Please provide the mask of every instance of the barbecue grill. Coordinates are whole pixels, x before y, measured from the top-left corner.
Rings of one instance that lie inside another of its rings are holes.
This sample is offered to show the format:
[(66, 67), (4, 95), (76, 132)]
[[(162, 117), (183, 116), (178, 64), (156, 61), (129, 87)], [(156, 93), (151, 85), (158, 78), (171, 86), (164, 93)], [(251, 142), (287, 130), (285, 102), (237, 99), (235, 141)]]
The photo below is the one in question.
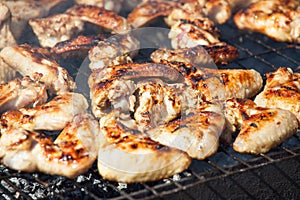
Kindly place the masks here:
[[(226, 199), (251, 199), (255, 198), (264, 199), (300, 199), (300, 146), (300, 130), (295, 135), (278, 147), (265, 154), (256, 155), (242, 154), (235, 152), (231, 146), (221, 145), (214, 155), (203, 161), (193, 160), (191, 166), (185, 171), (170, 178), (153, 182), (130, 184), (112, 182), (102, 179), (97, 170), (96, 162), (88, 172), (73, 179), (39, 173), (24, 173), (12, 170), (0, 165), (0, 199), (114, 199), (118, 200), (125, 199)], [(222, 34), (222, 40), (238, 48), (240, 54), (238, 60), (219, 68), (230, 68), (253, 69), (259, 71), (262, 75), (279, 67), (289, 67), (296, 71), (300, 71), (300, 46), (295, 44), (279, 43), (272, 40), (261, 34), (245, 32), (237, 30), (232, 20), (219, 27)], [(76, 74), (76, 68), (70, 68), (71, 73)], [(89, 74), (82, 72), (83, 77)]]

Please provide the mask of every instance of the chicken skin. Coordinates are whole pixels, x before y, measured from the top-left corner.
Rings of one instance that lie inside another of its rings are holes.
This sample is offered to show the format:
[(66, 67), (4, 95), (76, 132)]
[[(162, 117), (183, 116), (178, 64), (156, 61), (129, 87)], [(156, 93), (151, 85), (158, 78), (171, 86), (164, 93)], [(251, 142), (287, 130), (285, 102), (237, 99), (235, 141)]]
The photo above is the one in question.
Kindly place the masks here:
[(99, 124), (91, 115), (85, 114), (78, 114), (70, 121), (59, 135), (53, 142), (51, 137), (45, 135), (45, 134), (24, 129), (18, 126), (7, 126), (3, 120), (1, 120), (0, 153), (0, 162), (11, 169), (28, 172), (33, 172), (38, 171), (49, 174), (65, 176), (69, 178), (73, 178), (87, 171), (93, 164), (97, 157), (98, 145), (97, 140), (99, 132)]
[(60, 94), (69, 92), (74, 89), (75, 89), (76, 85), (72, 78), (69, 74), (67, 70), (59, 65), (51, 56), (50, 52), (46, 49), (37, 47), (33, 47), (27, 44), (22, 44), (17, 46), (5, 47), (0, 53), (0, 55), (7, 64), (24, 76), (29, 76), (32, 80), (40, 78), (40, 81), (44, 82), (49, 93), (54, 94)]
[(297, 118), (292, 112), (278, 108), (271, 108), (261, 107), (257, 106), (254, 102), (250, 100), (234, 99), (228, 99), (225, 103), (225, 115), (227, 119), (236, 129), (240, 131), (233, 144), (233, 149), (241, 153), (249, 153), (254, 154), (265, 153), (277, 146), (290, 137), (296, 132), (299, 125)]
[(246, 9), (239, 11), (234, 17), (234, 21), (238, 28), (262, 33), (266, 35), (271, 38), (280, 42), (291, 42), (300, 43), (300, 2), (297, 0), (262, 0), (249, 5)]
[(257, 95), (254, 101), (256, 104), (263, 107), (278, 108), (289, 110), (297, 116), (299, 123), (300, 121), (300, 73), (295, 73), (289, 68), (278, 68), (276, 71), (267, 73), (266, 78), (267, 76), (266, 84), (264, 89), (261, 93)]
[(173, 175), (181, 172), (188, 168), (191, 161), (191, 158), (184, 152), (171, 147), (165, 146), (150, 139), (148, 135), (138, 130), (133, 120), (131, 120), (129, 116), (124, 116), (117, 110), (100, 119), (100, 146), (98, 156), (98, 169), (101, 176), (107, 180), (130, 183), (137, 182), (142, 182), (158, 180), (163, 178), (167, 178)]

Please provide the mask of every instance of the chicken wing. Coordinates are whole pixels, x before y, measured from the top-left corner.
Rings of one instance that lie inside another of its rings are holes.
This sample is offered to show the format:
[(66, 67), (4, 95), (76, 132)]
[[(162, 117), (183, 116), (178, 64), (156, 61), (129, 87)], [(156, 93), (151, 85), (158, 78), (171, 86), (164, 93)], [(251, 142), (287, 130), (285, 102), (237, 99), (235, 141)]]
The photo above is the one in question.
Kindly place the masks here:
[(88, 51), (93, 47), (97, 46), (99, 42), (104, 40), (111, 36), (111, 34), (99, 34), (95, 35), (91, 35), (89, 36), (80, 35), (69, 40), (58, 42), (55, 46), (51, 48), (51, 52), (64, 58), (75, 57), (85, 57), (88, 55)]
[(195, 109), (194, 111), (185, 116), (184, 115), (180, 118), (169, 122), (165, 124), (149, 130), (147, 132), (150, 138), (162, 144), (179, 149), (186, 152), (193, 158), (200, 159), (204, 159), (210, 156), (216, 152), (218, 148), (219, 144), (219, 137), (224, 129), (225, 123), (225, 117), (221, 112), (217, 113), (215, 112), (202, 110), (202, 111)]
[(225, 100), (232, 97), (241, 98), (248, 98), (252, 97), (258, 93), (262, 87), (263, 80), (260, 74), (256, 70), (228, 69), (219, 69), (201, 68), (187, 63), (179, 62), (169, 62), (162, 59), (162, 63), (170, 66), (179, 71), (182, 76), (184, 77), (185, 83), (192, 87), (193, 89), (197, 89), (201, 91), (203, 95), (203, 99), (206, 101), (219, 100)]
[(98, 42), (98, 44), (89, 51), (89, 60), (91, 61), (89, 65), (90, 69), (99, 69), (103, 68), (107, 66), (119, 65), (121, 64), (132, 63), (132, 59), (137, 53), (139, 49), (140, 45), (139, 41), (129, 34), (124, 34), (126, 35), (114, 35), (108, 38), (103, 41)]
[(297, 116), (299, 123), (300, 121), (300, 73), (295, 73), (289, 68), (279, 68), (274, 72), (267, 73), (266, 78), (267, 76), (266, 84), (264, 89), (261, 93), (257, 95), (254, 101), (258, 105), (263, 107), (278, 108), (289, 110)]
[(84, 23), (79, 17), (66, 14), (57, 14), (44, 18), (39, 18), (31, 19), (29, 20), (29, 24), (37, 37), (41, 46), (44, 47), (50, 47), (50, 48), (54, 46), (59, 42), (60, 42), (71, 39), (72, 37), (76, 36), (83, 31), (84, 27)]
[(72, 79), (67, 70), (59, 66), (59, 65), (55, 60), (51, 58), (49, 51), (45, 49), (31, 46), (27, 44), (23, 44), (17, 46), (5, 47), (0, 53), (0, 55), (7, 64), (24, 76), (30, 76), (33, 80), (41, 76), (40, 80), (46, 84), (47, 91), (48, 89), (50, 94), (59, 94), (66, 93), (74, 89), (75, 89), (75, 83)]
[(161, 78), (168, 81), (173, 82), (180, 80), (181, 77), (178, 71), (166, 65), (161, 64), (149, 63), (133, 63), (131, 64), (127, 64), (115, 66), (111, 66), (101, 69), (93, 70), (88, 80), (90, 89), (91, 107), (93, 114), (97, 117), (101, 117), (109, 113), (112, 109), (119, 108), (124, 112), (127, 111), (132, 111), (135, 103), (135, 98), (133, 95), (136, 89), (136, 86), (133, 79), (142, 79), (146, 77)]
[(282, 42), (293, 42), (300, 43), (300, 1), (296, 0), (262, 0), (252, 4), (247, 8), (238, 12), (234, 17), (234, 21), (239, 29), (245, 29), (253, 31), (262, 33), (275, 40)]
[(228, 120), (240, 131), (233, 144), (233, 149), (241, 153), (249, 153), (254, 154), (265, 153), (267, 152), (281, 143), (292, 136), (297, 130), (298, 126), (298, 121), (296, 116), (290, 111), (277, 108), (268, 108), (260, 107), (250, 100), (230, 99), (226, 101), (225, 111), (225, 115)]
[(119, 15), (118, 15), (112, 11), (107, 10), (104, 8), (99, 7), (90, 5), (75, 5), (67, 10), (65, 13), (71, 15), (79, 17), (82, 21), (88, 22), (105, 28), (111, 30), (115, 33), (125, 33), (129, 31), (130, 27), (125, 18)]
[(127, 18), (129, 24), (136, 28), (140, 27), (144, 25), (150, 21), (160, 16), (168, 16), (171, 12), (172, 10), (178, 6), (178, 2), (177, 1), (159, 0), (148, 0), (150, 1), (145, 1), (141, 3), (134, 9), (129, 14)]
[(106, 116), (100, 119), (100, 146), (98, 154), (98, 170), (101, 176), (107, 180), (130, 183), (137, 182), (142, 182), (158, 180), (163, 178), (167, 178), (184, 170), (188, 167), (191, 161), (190, 157), (185, 153), (174, 148), (165, 146), (150, 139), (145, 133), (138, 131), (133, 121), (127, 116), (122, 116), (119, 111), (115, 110)]
[(0, 87), (0, 113), (10, 110), (21, 109), (19, 108), (28, 107), (34, 107), (38, 105), (42, 104), (46, 102), (48, 97), (45, 85), (37, 80), (35, 81), (32, 80), (28, 77), (24, 77), (22, 80), (18, 78), (14, 79), (5, 84), (1, 84)]
[(199, 18), (200, 19), (204, 17), (205, 15), (203, 11), (205, 11), (203, 9), (205, 1), (200, 1), (194, 0), (196, 1), (189, 1), (182, 4), (184, 5), (174, 7), (170, 13), (164, 18), (165, 23), (170, 27), (171, 27), (181, 20), (194, 20)]
[(65, 176), (69, 178), (72, 178), (87, 171), (92, 165), (97, 158), (99, 131), (99, 124), (91, 115), (85, 114), (78, 114), (70, 121), (59, 135), (53, 143), (52, 138), (51, 138), (41, 133), (31, 131), (15, 126), (5, 126), (1, 120), (0, 151), (0, 161), (6, 166), (12, 169), (21, 171), (30, 172), (39, 171), (49, 174)]
[(0, 49), (5, 48), (3, 47), (8, 46), (14, 45), (16, 44), (16, 40), (15, 40), (14, 36), (11, 31), (11, 14), (8, 7), (3, 4), (4, 3), (0, 3), (0, 36), (1, 34), (0, 41)]
[[(136, 8), (135, 7), (132, 11), (128, 16), (128, 21), (134, 28), (140, 27), (144, 25), (150, 21), (158, 17), (169, 17), (166, 20), (167, 24), (173, 24), (179, 18), (191, 19), (195, 19), (201, 16), (203, 17), (207, 17), (216, 22), (220, 24), (225, 23), (231, 16), (231, 10), (230, 5), (228, 1), (220, 0), (178, 0), (174, 1), (164, 0), (149, 0), (141, 2)], [(171, 17), (167, 16), (171, 15)]]
[(174, 49), (183, 48), (189, 48), (194, 47), (198, 45), (208, 45), (221, 42), (219, 40), (219, 38), (220, 34), (218, 30), (214, 25), (212, 21), (211, 21), (207, 18), (198, 18), (194, 20), (181, 20), (177, 23), (172, 26), (168, 35), (169, 39), (171, 40), (171, 44)]
[(18, 110), (13, 110), (6, 112), (1, 116), (1, 120), (5, 120), (8, 125), (19, 126), (27, 130), (47, 130), (51, 131), (62, 130), (66, 125), (75, 115), (79, 113), (86, 112), (88, 105), (87, 101), (84, 96), (78, 93), (67, 93), (65, 94), (56, 96), (50, 101), (44, 104), (37, 106), (33, 108), (22, 108)]
[(63, 0), (38, 0), (40, 1), (32, 0), (13, 0), (15, 1), (9, 0), (2, 0), (1, 2), (5, 4), (9, 9), (12, 14), (12, 21), (11, 28), (12, 32), (16, 39), (19, 39), (22, 35), (23, 30), (25, 29), (29, 20), (34, 18), (38, 18), (46, 16), (54, 10), (52, 9), (58, 9), (59, 10), (68, 6), (69, 6), (70, 2), (71, 1)]
[(153, 52), (151, 56), (152, 61), (156, 63), (160, 63), (164, 60), (172, 62), (178, 62), (189, 63), (196, 66), (204, 66), (211, 63), (221, 64), (225, 64), (232, 61), (236, 59), (238, 55), (238, 52), (236, 48), (225, 43), (214, 43), (216, 44), (202, 46), (200, 45), (191, 48), (187, 48), (171, 50), (164, 48), (159, 49)]

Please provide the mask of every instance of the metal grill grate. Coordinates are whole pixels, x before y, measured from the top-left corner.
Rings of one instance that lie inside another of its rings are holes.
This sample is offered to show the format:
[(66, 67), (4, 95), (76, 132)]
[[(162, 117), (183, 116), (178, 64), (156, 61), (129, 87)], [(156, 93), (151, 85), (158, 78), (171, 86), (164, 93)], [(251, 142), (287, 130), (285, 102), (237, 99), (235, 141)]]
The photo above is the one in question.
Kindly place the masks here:
[[(127, 185), (103, 180), (98, 173), (96, 164), (86, 173), (74, 179), (70, 179), (38, 173), (21, 173), (6, 168), (0, 164), (0, 199), (109, 199), (148, 199), (171, 198), (197, 199), (201, 196), (202, 199), (222, 199), (259, 198), (281, 199), (285, 198), (292, 199), (298, 199), (300, 196), (300, 173), (296, 170), (300, 168), (300, 132), (298, 131), (294, 136), (280, 146), (265, 154), (257, 155), (252, 155), (240, 154), (234, 151), (231, 146), (227, 147), (221, 146), (216, 154), (207, 159), (202, 161), (194, 160), (188, 170), (171, 178), (153, 182)], [(238, 60), (226, 66), (220, 66), (220, 68), (234, 68), (255, 69), (262, 74), (274, 70), (279, 67), (289, 67), (297, 71), (300, 69), (300, 47), (296, 45), (276, 42), (260, 34), (253, 34), (237, 30), (231, 21), (219, 27), (222, 33), (223, 40), (238, 48), (240, 52)]]

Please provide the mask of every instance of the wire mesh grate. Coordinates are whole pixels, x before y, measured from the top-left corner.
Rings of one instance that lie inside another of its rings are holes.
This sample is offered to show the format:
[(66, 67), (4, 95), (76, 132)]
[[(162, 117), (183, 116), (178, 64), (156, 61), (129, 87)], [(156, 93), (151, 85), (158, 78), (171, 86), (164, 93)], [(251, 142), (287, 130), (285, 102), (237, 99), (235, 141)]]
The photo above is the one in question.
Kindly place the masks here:
[[(299, 172), (297, 175), (297, 169), (300, 164), (300, 132), (298, 131), (295, 135), (278, 147), (265, 154), (257, 155), (240, 154), (234, 151), (231, 146), (221, 146), (216, 154), (203, 161), (193, 160), (191, 165), (188, 170), (171, 178), (153, 182), (146, 183), (126, 184), (111, 182), (102, 179), (98, 173), (96, 164), (86, 173), (73, 179), (69, 179), (57, 176), (52, 176), (40, 173), (22, 173), (12, 170), (0, 165), (0, 199), (113, 199), (117, 200), (124, 199), (151, 199), (164, 198), (174, 193), (179, 193), (188, 199), (196, 199), (201, 194), (203, 199), (223, 199), (234, 198), (225, 190), (236, 190), (240, 191), (239, 196), (235, 196), (236, 198), (241, 197), (255, 198), (259, 193), (263, 193), (267, 198), (282, 198), (293, 197), (299, 194), (300, 189)], [(225, 66), (220, 66), (220, 68), (231, 68), (254, 69), (263, 74), (279, 67), (289, 67), (295, 70), (299, 70), (300, 64), (300, 47), (293, 44), (279, 43), (272, 40), (261, 34), (244, 32), (236, 29), (232, 21), (218, 27), (222, 33), (222, 39), (232, 45), (238, 48), (240, 52), (239, 59)], [(258, 184), (260, 189), (253, 193), (244, 185), (251, 184)], [(287, 169), (282, 163), (289, 160), (294, 163), (295, 169)], [(258, 169), (267, 167), (271, 173), (261, 173)], [(206, 196), (202, 191), (211, 191), (211, 196)], [(214, 183), (213, 180), (220, 180), (224, 183), (218, 186), (219, 183)], [(72, 69), (72, 73), (76, 74), (74, 70), (76, 67), (69, 65)], [(283, 191), (288, 185), (290, 193)], [(274, 171), (278, 172), (278, 177), (273, 176)], [(87, 76), (89, 72), (84, 72), (83, 78)], [(281, 181), (274, 181), (275, 178)]]

